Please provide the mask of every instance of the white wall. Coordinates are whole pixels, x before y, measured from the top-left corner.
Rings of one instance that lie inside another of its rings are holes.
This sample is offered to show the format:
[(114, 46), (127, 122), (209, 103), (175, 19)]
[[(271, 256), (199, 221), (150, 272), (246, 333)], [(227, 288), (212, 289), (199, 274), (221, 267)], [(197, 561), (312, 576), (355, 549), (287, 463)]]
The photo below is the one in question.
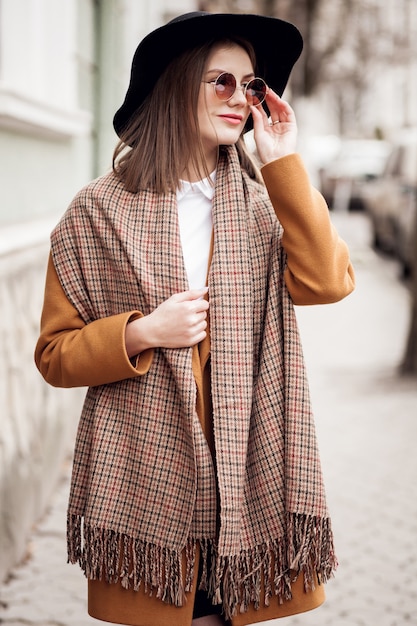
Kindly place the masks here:
[(2, 202), (0, 206), (0, 225), (25, 220), (63, 211), (71, 196), (91, 176), (92, 122), (92, 111), (80, 109), (78, 102), (77, 63), (78, 34), (76, 27), (76, 0), (3, 0), (0, 4), (0, 163), (0, 187), (2, 191)]

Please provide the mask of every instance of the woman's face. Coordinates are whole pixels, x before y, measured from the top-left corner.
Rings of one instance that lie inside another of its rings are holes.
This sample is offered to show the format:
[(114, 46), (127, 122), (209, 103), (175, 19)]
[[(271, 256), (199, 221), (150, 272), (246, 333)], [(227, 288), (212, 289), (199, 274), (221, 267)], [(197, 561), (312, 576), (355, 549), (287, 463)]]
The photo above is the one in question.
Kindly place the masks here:
[(249, 56), (243, 48), (236, 44), (221, 46), (214, 49), (208, 58), (206, 69), (203, 76), (203, 81), (213, 81), (222, 73), (226, 72), (235, 75), (237, 87), (231, 99), (227, 101), (223, 101), (216, 95), (213, 84), (209, 82), (201, 82), (198, 104), (198, 118), (200, 133), (207, 159), (210, 164), (217, 158), (217, 149), (219, 145), (230, 145), (236, 143), (244, 127), (250, 112), (249, 106), (241, 88), (251, 79), (255, 77), (252, 64)]

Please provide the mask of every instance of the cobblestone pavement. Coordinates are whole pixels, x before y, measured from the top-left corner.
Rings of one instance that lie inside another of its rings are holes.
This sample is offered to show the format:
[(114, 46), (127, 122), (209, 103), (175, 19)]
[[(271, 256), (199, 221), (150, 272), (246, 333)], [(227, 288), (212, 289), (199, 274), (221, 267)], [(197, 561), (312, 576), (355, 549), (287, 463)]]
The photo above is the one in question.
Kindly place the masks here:
[[(378, 258), (369, 247), (369, 233), (366, 218), (360, 214), (332, 216), (341, 234), (349, 242), (357, 274), (357, 289), (349, 298), (332, 306), (297, 308), (309, 374), (323, 468), (340, 566), (335, 578), (327, 584), (327, 601), (320, 609), (295, 617), (267, 622), (269, 626), (399, 626), (417, 625), (417, 381), (400, 379), (397, 374), (397, 367), (402, 357), (408, 325), (409, 293), (398, 280), (396, 263)], [(63, 475), (45, 519), (35, 528), (29, 544), (27, 560), (12, 572), (10, 579), (0, 591), (0, 623), (4, 626), (89, 626), (100, 623), (86, 615), (86, 584), (78, 568), (66, 564), (65, 513), (69, 483), (69, 464), (63, 468)]]

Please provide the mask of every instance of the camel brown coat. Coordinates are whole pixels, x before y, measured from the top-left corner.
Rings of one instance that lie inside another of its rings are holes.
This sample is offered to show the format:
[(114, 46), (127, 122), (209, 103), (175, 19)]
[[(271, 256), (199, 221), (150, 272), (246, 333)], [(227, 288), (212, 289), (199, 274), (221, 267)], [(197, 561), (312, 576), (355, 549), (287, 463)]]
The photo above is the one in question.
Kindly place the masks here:
[[(334, 302), (348, 295), (354, 287), (354, 276), (346, 245), (339, 237), (330, 221), (327, 207), (319, 194), (311, 191), (304, 168), (295, 154), (264, 166), (262, 172), (273, 206), (284, 229), (283, 242), (288, 258), (285, 280), (294, 303), (302, 305)], [(125, 348), (124, 335), (126, 323), (141, 315), (141, 311), (132, 311), (100, 320), (90, 332), (75, 309), (64, 294), (51, 259), (48, 268), (40, 337), (36, 351), (36, 363), (48, 383), (58, 386), (91, 386), (146, 374), (152, 362), (152, 349), (140, 355), (135, 363), (128, 359)], [(166, 604), (145, 593), (142, 586), (137, 592), (123, 589), (120, 584), (109, 584), (98, 580), (89, 582), (89, 611), (92, 616), (106, 621), (143, 626), (160, 625), (187, 626), (191, 623), (195, 585), (184, 606), (178, 607)], [(272, 597), (270, 607), (250, 608), (248, 612), (232, 617), (233, 626), (239, 626), (302, 612), (319, 606), (324, 600), (323, 584), (306, 593), (301, 575), (292, 585), (292, 599), (280, 604)], [(210, 447), (213, 451), (210, 399), (210, 336), (208, 332), (207, 339), (194, 349), (193, 368), (197, 389), (197, 410), (202, 427)], [(84, 331), (81, 340), (80, 329)]]

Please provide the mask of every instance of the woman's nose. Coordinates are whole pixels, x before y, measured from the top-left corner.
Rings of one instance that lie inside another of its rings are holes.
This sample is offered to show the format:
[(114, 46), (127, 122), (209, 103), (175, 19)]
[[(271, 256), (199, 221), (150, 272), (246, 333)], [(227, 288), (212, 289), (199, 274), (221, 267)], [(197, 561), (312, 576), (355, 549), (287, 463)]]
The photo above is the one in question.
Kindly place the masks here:
[(245, 87), (240, 86), (236, 86), (236, 88), (232, 96), (232, 97), (227, 101), (233, 105), (238, 104), (247, 104), (247, 101), (245, 93)]

